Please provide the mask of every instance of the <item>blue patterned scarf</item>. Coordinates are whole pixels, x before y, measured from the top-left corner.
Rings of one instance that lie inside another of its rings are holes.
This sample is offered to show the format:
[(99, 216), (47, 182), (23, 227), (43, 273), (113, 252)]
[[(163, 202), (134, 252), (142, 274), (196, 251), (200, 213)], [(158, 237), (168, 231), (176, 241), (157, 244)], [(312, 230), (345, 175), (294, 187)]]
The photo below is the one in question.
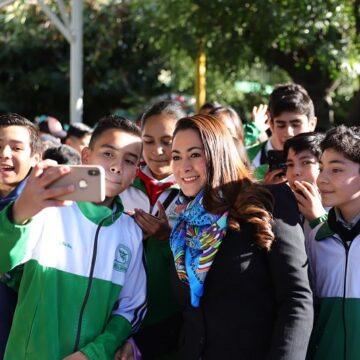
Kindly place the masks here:
[(218, 215), (211, 214), (206, 211), (203, 206), (203, 190), (194, 199), (189, 202), (181, 195), (177, 201), (177, 211), (179, 215), (171, 233), (170, 240), (171, 249), (173, 254), (177, 273), (181, 281), (190, 285), (191, 304), (195, 307), (199, 306), (200, 299), (203, 294), (203, 287), (206, 276), (222, 241), (226, 233), (228, 212)]

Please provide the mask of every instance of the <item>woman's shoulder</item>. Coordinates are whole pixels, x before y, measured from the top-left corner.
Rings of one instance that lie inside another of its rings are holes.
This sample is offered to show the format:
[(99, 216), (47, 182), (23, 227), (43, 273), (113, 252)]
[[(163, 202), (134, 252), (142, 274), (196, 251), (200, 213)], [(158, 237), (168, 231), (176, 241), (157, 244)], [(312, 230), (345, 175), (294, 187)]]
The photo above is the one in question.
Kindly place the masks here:
[(300, 222), (300, 215), (296, 199), (292, 191), (288, 185), (284, 183), (280, 184), (270, 185), (261, 185), (264, 187), (272, 194), (273, 200), (273, 217), (281, 219), (285, 222), (289, 224), (296, 224)]

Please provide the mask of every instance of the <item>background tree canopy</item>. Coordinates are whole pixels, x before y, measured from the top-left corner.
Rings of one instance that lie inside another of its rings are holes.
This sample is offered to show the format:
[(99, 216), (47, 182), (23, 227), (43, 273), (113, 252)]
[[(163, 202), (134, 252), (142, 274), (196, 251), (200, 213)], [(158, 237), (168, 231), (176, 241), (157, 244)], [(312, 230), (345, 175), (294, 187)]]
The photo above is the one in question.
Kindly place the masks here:
[[(130, 112), (135, 116), (156, 96), (173, 93), (194, 94), (194, 63), (202, 43), (207, 56), (207, 98), (234, 106), (246, 120), (253, 105), (267, 101), (269, 89), (278, 82), (295, 81), (305, 86), (314, 100), (321, 128), (328, 128), (333, 121), (359, 125), (360, 96), (358, 92), (359, 60), (358, 54), (360, 26), (359, 0), (253, 0), (249, 1), (227, 0), (166, 0), (94, 1), (86, 0), (85, 4), (84, 23), (84, 121), (91, 124), (104, 114), (119, 108)], [(43, 113), (52, 114), (67, 122), (68, 114), (69, 47), (63, 37), (36, 6), (28, 5), (23, 1), (17, 1), (0, 12), (0, 112), (15, 111), (31, 117)]]

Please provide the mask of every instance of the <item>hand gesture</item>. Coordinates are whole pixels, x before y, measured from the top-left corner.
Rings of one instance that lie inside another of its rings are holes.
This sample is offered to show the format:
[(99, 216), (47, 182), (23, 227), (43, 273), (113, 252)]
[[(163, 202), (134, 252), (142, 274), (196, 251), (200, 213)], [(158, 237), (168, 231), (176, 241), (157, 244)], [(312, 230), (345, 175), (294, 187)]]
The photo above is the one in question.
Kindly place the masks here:
[(268, 106), (264, 104), (260, 104), (257, 108), (255, 105), (252, 110), (252, 114), (251, 119), (252, 117), (252, 122), (257, 126), (260, 131), (261, 132), (266, 131), (269, 127), (269, 120), (268, 111), (267, 113)]
[(321, 202), (321, 198), (319, 193), (316, 187), (312, 184), (308, 182), (304, 181), (295, 181), (294, 184), (295, 187), (294, 192), (298, 205), (300, 211), (309, 222), (325, 214), (326, 212)]
[(89, 359), (81, 352), (79, 351), (77, 352), (76, 352), (64, 358), (63, 360), (85, 360)]
[(129, 341), (126, 341), (122, 347), (118, 349), (118, 350), (115, 355), (114, 360), (133, 360), (135, 359), (133, 346), (132, 345)]
[(263, 183), (266, 184), (278, 184), (286, 182), (287, 180), (283, 169), (275, 169), (277, 170), (268, 171), (265, 176), (263, 180)]
[(65, 166), (59, 167), (54, 167), (57, 163), (51, 160), (45, 160), (40, 162), (33, 168), (23, 191), (14, 204), (13, 209), (13, 222), (19, 224), (23, 224), (46, 207), (59, 206), (66, 206), (72, 203), (71, 201), (54, 200), (57, 196), (68, 194), (74, 191), (75, 189), (74, 185), (50, 189), (46, 188), (56, 180), (70, 172), (70, 167)]
[(144, 237), (153, 236), (160, 240), (167, 240), (169, 237), (171, 232), (171, 228), (169, 224), (165, 210), (162, 204), (163, 203), (157, 202), (159, 210), (159, 213), (157, 217), (147, 213), (141, 209), (135, 209), (135, 213), (134, 217), (136, 222), (142, 229), (144, 233)]

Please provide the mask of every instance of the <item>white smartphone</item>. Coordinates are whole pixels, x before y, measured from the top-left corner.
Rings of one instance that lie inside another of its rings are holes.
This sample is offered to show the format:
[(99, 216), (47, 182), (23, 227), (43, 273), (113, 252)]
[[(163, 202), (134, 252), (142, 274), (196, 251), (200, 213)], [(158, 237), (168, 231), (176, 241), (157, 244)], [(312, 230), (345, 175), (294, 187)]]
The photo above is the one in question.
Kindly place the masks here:
[(71, 171), (50, 185), (49, 188), (56, 188), (71, 185), (75, 185), (75, 191), (69, 194), (57, 197), (57, 199), (62, 200), (82, 201), (93, 202), (102, 202), (105, 198), (105, 171), (101, 166), (89, 165), (56, 165), (59, 166), (70, 166)]

